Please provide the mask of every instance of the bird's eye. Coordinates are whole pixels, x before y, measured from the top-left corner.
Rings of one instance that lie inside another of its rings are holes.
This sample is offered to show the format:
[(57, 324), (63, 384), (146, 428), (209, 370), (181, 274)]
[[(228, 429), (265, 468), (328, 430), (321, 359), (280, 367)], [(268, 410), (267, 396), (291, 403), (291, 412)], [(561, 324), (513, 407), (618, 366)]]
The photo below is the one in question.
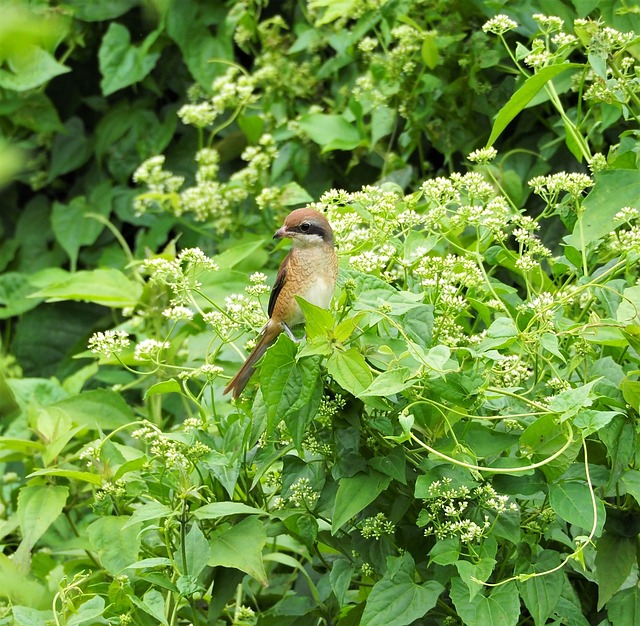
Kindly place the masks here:
[(311, 226), (310, 223), (306, 222), (302, 222), (300, 226), (300, 230), (303, 232), (309, 232)]

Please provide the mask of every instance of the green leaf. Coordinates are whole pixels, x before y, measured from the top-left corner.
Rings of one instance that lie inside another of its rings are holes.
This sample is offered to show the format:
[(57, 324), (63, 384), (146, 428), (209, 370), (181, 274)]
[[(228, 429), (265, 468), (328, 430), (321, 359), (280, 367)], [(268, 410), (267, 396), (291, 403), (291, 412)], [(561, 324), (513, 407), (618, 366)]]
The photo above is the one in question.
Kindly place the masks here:
[(583, 437), (585, 437), (596, 432), (607, 425), (615, 416), (622, 414), (618, 411), (599, 411), (590, 409), (580, 410), (573, 421), (574, 426), (581, 429)]
[(305, 326), (306, 334), (309, 339), (313, 339), (317, 337), (328, 337), (334, 325), (335, 321), (332, 314), (327, 310), (308, 302), (299, 296), (294, 296), (299, 305), (305, 317)]
[(96, 22), (110, 20), (120, 16), (139, 4), (139, 0), (111, 0), (105, 3), (92, 0), (67, 0), (65, 4), (71, 8), (73, 12), (73, 17), (79, 20), (90, 22)]
[(560, 414), (560, 422), (564, 421), (569, 418), (574, 416), (581, 409), (589, 406), (593, 403), (592, 390), (593, 386), (598, 383), (600, 379), (597, 379), (579, 387), (561, 392), (553, 397), (549, 403), (550, 410)]
[(242, 514), (248, 514), (269, 515), (265, 511), (237, 502), (224, 501), (222, 502), (216, 502), (205, 505), (195, 510), (193, 514), (196, 519), (216, 519), (227, 516)]
[(609, 235), (620, 223), (614, 222), (614, 217), (624, 206), (640, 209), (640, 171), (635, 169), (624, 169), (604, 170), (594, 175), (595, 184), (583, 202), (583, 211), (581, 223), (577, 222), (572, 234), (563, 238), (564, 242), (580, 251)]
[(516, 626), (520, 613), (519, 595), (514, 582), (509, 582), (498, 587), (494, 587), (488, 595), (479, 594), (469, 601), (469, 592), (464, 582), (459, 578), (452, 578), (450, 595), (458, 614), (466, 626)]
[(184, 557), (185, 561), (183, 563), (183, 552), (179, 546), (174, 555), (174, 559), (178, 564), (178, 568), (181, 573), (196, 577), (200, 574), (207, 565), (209, 558), (209, 545), (203, 533), (197, 523), (193, 523), (185, 538), (184, 551)]
[[(527, 427), (520, 438), (520, 445), (525, 455), (531, 455), (534, 462), (542, 461), (558, 452), (567, 442), (567, 436), (563, 429), (558, 428), (557, 417), (552, 414), (546, 414), (538, 418)], [(558, 457), (541, 468), (547, 478), (553, 479), (564, 473), (574, 460), (580, 448), (580, 442), (576, 440)]]
[(170, 516), (173, 512), (171, 508), (156, 501), (152, 501), (144, 504), (136, 509), (122, 528), (124, 529), (144, 521), (160, 519)]
[(640, 324), (640, 285), (635, 285), (637, 286), (627, 288), (623, 290), (622, 299), (616, 313), (616, 319), (623, 324), (630, 325), (636, 325)]
[(381, 105), (375, 107), (371, 114), (371, 145), (375, 145), (380, 139), (389, 135), (392, 133), (396, 120), (396, 111), (385, 105)]
[[(564, 575), (560, 570), (540, 576), (533, 577), (519, 583), (520, 594), (534, 621), (535, 626), (543, 626), (556, 608), (562, 593), (564, 581)], [(546, 550), (538, 554), (534, 563), (530, 564), (522, 573), (535, 573), (546, 572), (556, 567), (560, 562), (560, 555), (554, 551)]]
[(427, 67), (432, 70), (436, 68), (440, 59), (440, 56), (436, 40), (437, 34), (432, 31), (424, 34), (424, 36), (421, 51), (422, 60)]
[(460, 557), (460, 540), (456, 537), (449, 537), (437, 541), (429, 553), (429, 557), (430, 561), (439, 565), (451, 565), (456, 563)]
[[(549, 501), (552, 508), (560, 518), (589, 532), (593, 529), (594, 517), (592, 495), (587, 484), (581, 481), (560, 481), (549, 485)], [(606, 514), (603, 501), (594, 494), (597, 517), (596, 536), (600, 536), (605, 520)]]
[(112, 430), (135, 421), (133, 411), (122, 396), (116, 392), (105, 389), (98, 389), (84, 392), (47, 406), (48, 410), (56, 409), (64, 412), (70, 419), (73, 424), (83, 426), (95, 430)]
[(73, 470), (62, 468), (54, 468), (56, 467), (37, 470), (29, 474), (29, 477), (42, 476), (55, 476), (88, 483), (95, 485), (100, 485), (104, 482), (101, 476), (88, 472), (77, 470)]
[(145, 392), (144, 396), (145, 400), (148, 396), (159, 395), (170, 393), (177, 393), (182, 394), (183, 392), (182, 386), (180, 384), (176, 379), (169, 379), (171, 380), (162, 381), (154, 384)]
[(82, 166), (91, 158), (93, 150), (93, 139), (86, 134), (83, 121), (77, 117), (73, 117), (65, 122), (64, 132), (57, 134), (54, 138), (51, 152), (50, 167), (48, 175), (48, 182), (52, 182), (60, 176), (76, 170)]
[(248, 574), (266, 586), (267, 582), (267, 575), (263, 565), (262, 550), (266, 543), (267, 537), (264, 525), (257, 517), (251, 516), (226, 529), (216, 531), (209, 540), (210, 552), (208, 566), (221, 566), (238, 569)]
[(6, 598), (16, 604), (38, 609), (43, 609), (51, 606), (51, 601), (53, 594), (47, 587), (40, 584), (20, 571), (16, 564), (4, 554), (0, 554), (0, 598)]
[(256, 255), (257, 252), (261, 250), (264, 243), (261, 239), (247, 243), (234, 245), (228, 249), (214, 257), (215, 261), (221, 270), (228, 269), (232, 269), (244, 261)]
[(284, 421), (297, 446), (302, 444), (308, 425), (315, 415), (321, 399), (322, 389), (320, 378), (320, 358), (313, 356), (296, 360), (296, 345), (283, 333), (276, 343), (269, 349), (263, 360), (260, 372), (261, 388), (266, 407), (267, 415), (268, 433), (272, 432), (280, 421)]
[(308, 4), (310, 9), (317, 11), (324, 8), (320, 17), (316, 18), (315, 23), (318, 26), (323, 26), (339, 19), (346, 15), (350, 15), (358, 4), (358, 0), (310, 0)]
[(41, 300), (32, 296), (36, 290), (28, 275), (15, 272), (7, 272), (0, 275), (0, 319), (6, 319), (20, 315), (34, 308), (40, 304)]
[(346, 341), (353, 333), (364, 316), (364, 313), (360, 313), (346, 319), (337, 324), (333, 331), (333, 336), (337, 342), (342, 343)]
[(454, 563), (460, 577), (468, 587), (469, 591), (469, 598), (470, 602), (483, 588), (483, 585), (478, 581), (485, 582), (491, 574), (496, 564), (496, 559), (488, 557), (484, 557), (472, 563), (466, 560), (459, 560)]
[(535, 74), (527, 79), (522, 85), (513, 95), (506, 104), (499, 112), (494, 122), (491, 134), (487, 143), (487, 147), (493, 145), (512, 120), (525, 108), (536, 94), (543, 89), (548, 82), (560, 74), (566, 71), (582, 67), (582, 64), (568, 63), (558, 65), (552, 65), (541, 69)]
[(362, 141), (357, 128), (340, 115), (314, 113), (302, 116), (299, 123), (300, 127), (309, 137), (313, 141), (322, 147), (322, 152), (326, 152), (334, 150), (352, 150), (361, 145)]
[[(182, 60), (187, 66), (191, 74), (207, 93), (211, 88), (212, 80), (226, 70), (228, 66), (223, 63), (215, 63), (216, 60), (233, 59), (232, 38), (228, 36), (222, 36), (222, 30), (227, 19), (227, 7), (218, 3), (208, 3), (204, 4), (196, 0), (180, 0), (179, 8), (174, 4), (166, 15), (166, 25), (167, 33), (178, 45), (182, 54)], [(214, 28), (219, 31), (218, 37), (212, 32)]]
[(66, 279), (62, 281), (57, 280), (34, 294), (34, 297), (45, 298), (49, 302), (55, 302), (69, 300), (92, 302), (98, 304), (114, 308), (134, 307), (142, 295), (143, 288), (141, 284), (131, 280), (118, 270), (112, 269), (98, 269), (90, 271), (80, 271), (68, 274)]
[(63, 511), (69, 494), (68, 488), (63, 486), (45, 485), (24, 486), (18, 494), (17, 513), (22, 533), (22, 541), (14, 557), (14, 561), (28, 566), (28, 562), (31, 549)]
[(157, 620), (161, 624), (168, 626), (169, 623), (165, 615), (165, 607), (164, 596), (156, 589), (150, 588), (144, 595), (142, 599), (140, 599), (133, 594), (129, 597), (136, 606)]
[(636, 500), (636, 503), (640, 504), (640, 470), (629, 469), (621, 475), (621, 480), (625, 487), (627, 492)]
[(640, 588), (637, 582), (633, 586), (618, 593), (607, 603), (608, 616), (612, 626), (626, 626), (637, 625), (640, 621)]
[(371, 469), (367, 474), (361, 473), (351, 477), (344, 477), (339, 480), (339, 485), (335, 499), (334, 513), (332, 523), (332, 535), (336, 533), (344, 524), (376, 499), (378, 495), (388, 487), (392, 477)]
[(97, 519), (87, 527), (87, 534), (92, 547), (98, 555), (103, 566), (109, 573), (115, 576), (139, 560), (139, 556), (141, 541), (140, 533), (143, 524), (137, 524), (125, 526), (129, 521), (129, 516), (106, 516)]
[(485, 352), (489, 350), (505, 347), (514, 342), (518, 334), (518, 331), (514, 321), (509, 317), (498, 317), (487, 330), (486, 336), (482, 340), (477, 347), (478, 352)]
[(67, 205), (54, 201), (51, 216), (51, 225), (57, 240), (71, 259), (71, 270), (75, 271), (79, 251), (81, 247), (94, 244), (104, 227), (99, 221), (86, 216), (89, 212), (98, 213), (107, 217), (111, 209), (111, 187), (107, 185), (101, 185), (98, 192), (93, 192), (90, 205), (84, 196), (76, 196)]
[(406, 312), (403, 318), (403, 327), (408, 336), (420, 346), (425, 347), (431, 345), (434, 322), (434, 310), (433, 305), (420, 305)]
[(92, 625), (98, 623), (98, 619), (102, 617), (105, 607), (105, 601), (101, 596), (95, 595), (80, 606), (75, 614), (71, 615), (66, 621), (66, 626), (77, 626), (88, 623)]
[(46, 626), (53, 622), (53, 612), (50, 610), (40, 611), (35, 609), (22, 606), (13, 605), (12, 612), (15, 626)]
[(70, 68), (60, 63), (48, 52), (40, 47), (27, 43), (14, 49), (3, 46), (3, 52), (5, 56), (3, 65), (8, 69), (0, 69), (0, 87), (13, 91), (23, 92), (43, 85), (56, 76), (71, 71)]
[(596, 568), (596, 579), (598, 586), (598, 610), (601, 610), (620, 588), (628, 577), (633, 566), (636, 562), (636, 539), (631, 537), (625, 537), (613, 534), (605, 531), (598, 540), (596, 546), (595, 564)]
[(355, 396), (357, 396), (361, 393), (371, 384), (373, 377), (370, 369), (361, 353), (355, 348), (351, 348), (346, 351), (336, 350), (329, 358), (327, 364), (327, 371), (341, 387)]
[(400, 392), (412, 386), (414, 381), (411, 377), (411, 371), (405, 367), (397, 367), (383, 372), (373, 380), (370, 386), (358, 395), (359, 397), (374, 396), (389, 396)]
[(331, 588), (341, 608), (345, 602), (345, 596), (349, 588), (355, 568), (351, 562), (343, 558), (339, 558), (334, 561), (330, 574), (330, 578)]
[(387, 571), (381, 580), (376, 583), (368, 596), (360, 625), (365, 626), (405, 626), (422, 617), (436, 605), (439, 596), (444, 591), (444, 587), (436, 580), (430, 580), (422, 584), (418, 584), (414, 581), (415, 575), (415, 566), (413, 558), (408, 551), (402, 557), (387, 557)]
[(140, 47), (132, 46), (130, 33), (126, 27), (116, 22), (111, 22), (108, 29), (103, 38), (98, 54), (100, 71), (103, 77), (100, 83), (103, 95), (107, 96), (123, 88), (138, 82), (147, 76), (155, 66), (161, 53), (150, 53), (149, 49), (159, 36), (159, 31), (152, 32), (143, 42)]
[(295, 182), (290, 182), (283, 187), (280, 196), (280, 201), (283, 206), (291, 206), (307, 204), (313, 201), (314, 199), (305, 189)]

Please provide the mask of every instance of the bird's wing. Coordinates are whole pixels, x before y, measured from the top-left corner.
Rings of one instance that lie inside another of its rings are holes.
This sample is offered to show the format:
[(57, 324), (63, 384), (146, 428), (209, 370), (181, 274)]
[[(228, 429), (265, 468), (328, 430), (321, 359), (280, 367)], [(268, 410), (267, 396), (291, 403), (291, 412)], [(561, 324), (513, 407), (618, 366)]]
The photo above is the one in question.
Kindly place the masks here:
[(291, 256), (291, 252), (285, 257), (285, 258), (280, 267), (272, 290), (270, 296), (268, 306), (268, 316), (271, 318), (277, 299), (287, 279), (287, 272)]

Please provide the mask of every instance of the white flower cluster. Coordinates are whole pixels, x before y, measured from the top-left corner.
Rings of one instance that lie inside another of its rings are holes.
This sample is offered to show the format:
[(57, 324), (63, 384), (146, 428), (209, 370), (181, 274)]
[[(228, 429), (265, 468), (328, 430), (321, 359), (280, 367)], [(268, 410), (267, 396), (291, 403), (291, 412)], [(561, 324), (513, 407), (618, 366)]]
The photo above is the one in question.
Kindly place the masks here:
[(509, 388), (514, 387), (518, 387), (532, 375), (533, 371), (529, 368), (527, 363), (518, 355), (508, 355), (496, 363), (492, 369), (493, 377), (493, 385), (497, 387), (504, 387)]
[(93, 353), (98, 354), (106, 358), (109, 358), (114, 355), (119, 353), (130, 345), (129, 334), (123, 330), (106, 330), (108, 331), (94, 333), (90, 338), (88, 342), (88, 347)]
[(189, 320), (192, 315), (188, 305), (193, 302), (192, 291), (201, 288), (201, 283), (198, 278), (202, 273), (217, 271), (219, 266), (199, 248), (188, 248), (182, 250), (172, 260), (162, 257), (157, 257), (145, 260), (143, 267), (150, 277), (150, 283), (168, 288), (172, 297), (169, 310), (164, 315), (170, 319), (174, 316)]
[[(425, 502), (425, 507), (420, 518), (428, 524), (424, 531), (426, 535), (434, 535), (439, 539), (450, 537), (459, 537), (460, 541), (467, 544), (481, 541), (488, 533), (492, 525), (488, 513), (498, 516), (508, 511), (518, 512), (517, 504), (509, 502), (508, 496), (498, 494), (492, 486), (487, 483), (481, 485), (471, 490), (467, 486), (452, 487), (452, 480), (447, 477), (433, 482), (428, 488), (429, 498)], [(483, 509), (487, 511), (482, 522), (478, 523), (463, 516), (473, 504), (478, 509)]]
[(555, 174), (547, 176), (537, 176), (529, 181), (529, 185), (536, 194), (550, 201), (550, 199), (555, 200), (561, 192), (568, 192), (571, 196), (580, 197), (587, 188), (593, 186), (593, 180), (587, 174), (559, 172)]
[(298, 479), (291, 485), (289, 499), (288, 497), (289, 502), (295, 506), (301, 508), (313, 509), (319, 498), (320, 494), (312, 489), (310, 480), (304, 477)]
[(368, 539), (370, 538), (378, 540), (386, 535), (392, 535), (395, 529), (394, 524), (388, 519), (384, 513), (379, 513), (374, 516), (366, 518), (362, 523), (361, 532), (362, 536)]
[(506, 15), (500, 13), (485, 23), (482, 28), (484, 32), (492, 33), (497, 35), (501, 35), (518, 27), (517, 23)]

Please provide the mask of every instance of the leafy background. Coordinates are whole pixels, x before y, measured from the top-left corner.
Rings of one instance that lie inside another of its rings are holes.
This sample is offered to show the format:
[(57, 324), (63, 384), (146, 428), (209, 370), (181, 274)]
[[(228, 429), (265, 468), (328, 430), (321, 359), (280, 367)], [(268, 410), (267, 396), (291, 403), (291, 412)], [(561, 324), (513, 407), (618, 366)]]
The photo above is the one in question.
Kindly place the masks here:
[[(0, 26), (1, 317), (3, 321), (1, 368), (0, 596), (3, 623), (30, 624), (313, 624), (634, 624), (640, 601), (637, 555), (639, 479), (636, 448), (639, 401), (638, 232), (633, 209), (640, 210), (637, 6), (630, 2), (426, 2), (418, 0), (271, 2), (78, 0), (66, 2), (6, 2)], [(340, 245), (341, 281), (331, 313), (307, 307), (306, 343), (299, 349), (284, 337), (268, 352), (254, 387), (234, 406), (220, 392), (263, 322), (265, 277), (273, 277), (282, 253), (269, 238), (290, 209), (316, 201), (334, 223)], [(116, 329), (132, 343), (97, 354), (86, 348), (93, 335)], [(482, 29), (498, 13), (513, 19), (517, 27)], [(469, 161), (466, 156), (490, 143), (499, 157)], [(188, 306), (192, 317), (168, 316), (162, 312)], [(560, 29), (536, 14), (564, 19)]]

